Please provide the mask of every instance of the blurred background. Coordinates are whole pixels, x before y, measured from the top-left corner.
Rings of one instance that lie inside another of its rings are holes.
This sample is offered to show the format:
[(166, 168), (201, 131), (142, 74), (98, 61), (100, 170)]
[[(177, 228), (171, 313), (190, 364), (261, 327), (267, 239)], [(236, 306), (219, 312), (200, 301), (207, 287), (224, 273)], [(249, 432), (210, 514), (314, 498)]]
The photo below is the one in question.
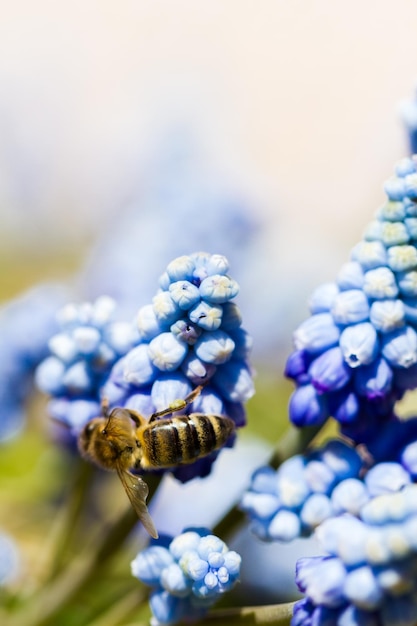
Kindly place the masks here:
[[(4, 303), (41, 281), (61, 280), (75, 298), (91, 298), (106, 292), (118, 297), (128, 317), (154, 294), (157, 278), (173, 257), (199, 249), (225, 254), (231, 260), (231, 273), (241, 284), (240, 304), (246, 329), (254, 336), (254, 361), (260, 373), (252, 411), (262, 416), (251, 431), (268, 440), (277, 410), (285, 422), (285, 399), (289, 386), (278, 392), (270, 383), (282, 383), (282, 364), (291, 347), (291, 333), (307, 313), (307, 300), (313, 288), (333, 277), (384, 198), (382, 182), (392, 174), (395, 162), (409, 151), (407, 134), (399, 113), (401, 102), (413, 97), (417, 78), (417, 5), (414, 1), (333, 3), (325, 0), (263, 1), (227, 0), (165, 2), (76, 0), (70, 3), (21, 0), (9, 3), (0, 2), (0, 300)], [(55, 497), (59, 487), (59, 471), (50, 482), (44, 480), (60, 464), (33, 425), (23, 437), (4, 446), (0, 463), (0, 496), (18, 515), (0, 512), (0, 527), (22, 537), (29, 555), (38, 541), (21, 520), (29, 501)], [(33, 515), (43, 524), (53, 508)]]
[[(131, 205), (139, 216), (144, 211), (150, 183), (162, 187), (169, 176), (169, 159), (176, 167), (181, 157), (189, 160), (181, 175), (191, 184), (201, 179), (212, 193), (234, 194), (263, 223), (262, 260), (255, 260), (256, 282), (267, 290), (280, 319), (274, 332), (289, 346), (288, 333), (305, 316), (305, 298), (320, 281), (334, 277), (335, 267), (344, 262), (370, 216), (383, 199), (382, 182), (391, 174), (394, 162), (409, 150), (398, 114), (399, 101), (412, 96), (417, 79), (415, 30), (417, 8), (413, 0), (364, 4), (354, 0), (346, 7), (322, 0), (287, 3), (264, 0), (261, 8), (253, 2), (213, 0), (209, 3), (125, 1), (116, 5), (105, 0), (65, 4), (42, 0), (36, 3), (20, 0), (1, 5), (0, 36), (0, 170), (1, 294), (4, 298), (40, 279), (68, 275), (82, 267), (88, 251), (110, 220)], [(162, 258), (157, 273), (166, 265)]]

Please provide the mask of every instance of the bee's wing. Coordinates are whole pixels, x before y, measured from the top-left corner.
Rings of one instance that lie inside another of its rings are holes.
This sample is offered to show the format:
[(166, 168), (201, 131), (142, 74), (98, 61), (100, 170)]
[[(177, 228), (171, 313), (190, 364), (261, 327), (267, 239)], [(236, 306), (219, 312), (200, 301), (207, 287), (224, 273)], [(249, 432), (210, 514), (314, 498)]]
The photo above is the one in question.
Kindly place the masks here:
[(158, 533), (146, 505), (146, 501), (149, 491), (148, 486), (141, 477), (133, 474), (120, 468), (117, 468), (117, 472), (120, 479), (133, 507), (143, 525), (149, 534), (154, 538), (158, 538)]

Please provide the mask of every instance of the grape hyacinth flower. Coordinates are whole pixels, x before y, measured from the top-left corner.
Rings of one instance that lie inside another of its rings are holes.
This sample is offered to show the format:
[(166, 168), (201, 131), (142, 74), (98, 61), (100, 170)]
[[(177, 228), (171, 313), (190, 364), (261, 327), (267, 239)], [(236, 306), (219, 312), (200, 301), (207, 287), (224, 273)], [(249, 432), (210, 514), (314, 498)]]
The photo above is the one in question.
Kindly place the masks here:
[(131, 323), (113, 321), (116, 304), (111, 298), (102, 296), (93, 303), (69, 304), (63, 307), (57, 314), (59, 332), (51, 337), (48, 344), (51, 354), (37, 368), (35, 376), (39, 389), (52, 396), (48, 406), (50, 415), (68, 426), (74, 434), (78, 434), (83, 425), (91, 418), (100, 414), (100, 389), (116, 360), (134, 345), (137, 335)]
[(316, 531), (317, 537), (327, 555), (298, 560), (296, 580), (299, 587), (306, 597), (295, 606), (292, 626), (322, 625), (331, 623), (340, 624), (368, 625), (413, 626), (417, 620), (417, 587), (415, 575), (417, 564), (417, 485), (410, 484), (395, 492), (385, 493), (370, 500), (362, 508), (358, 518), (348, 515), (324, 521)]
[[(228, 275), (228, 260), (220, 254), (195, 253), (172, 260), (160, 280), (160, 287), (151, 304), (143, 306), (137, 314), (136, 324), (114, 320), (115, 302), (107, 297), (98, 298), (94, 304), (68, 305), (58, 315), (61, 332), (50, 338), (49, 347), (52, 354), (41, 363), (36, 372), (36, 381), (41, 390), (51, 395), (49, 411), (54, 418), (69, 426), (73, 435), (78, 435), (85, 423), (101, 413), (100, 400), (105, 398), (110, 407), (128, 407), (147, 417), (170, 406), (176, 400), (183, 399), (196, 387), (203, 386), (202, 393), (182, 411), (229, 416), (238, 428), (245, 424), (244, 403), (254, 392), (251, 370), (247, 361), (252, 341), (241, 325), (241, 313), (233, 300), (239, 291), (238, 283)], [(174, 475), (182, 481), (198, 476), (208, 475), (218, 451), (192, 463), (175, 468)]]
[(276, 470), (269, 466), (260, 467), (253, 473), (251, 483), (241, 500), (240, 507), (249, 517), (251, 530), (260, 540), (288, 542), (298, 537), (308, 537), (325, 520), (345, 515), (358, 516), (366, 503), (381, 494), (394, 493), (415, 482), (417, 475), (417, 417), (402, 421), (397, 419), (390, 422), (374, 436), (372, 444), (359, 450), (350, 442), (339, 439), (331, 439), (323, 446), (289, 458)]
[(321, 425), (332, 415), (341, 425), (342, 431), (357, 442), (367, 442), (375, 427), (392, 418), (395, 404), (407, 390), (417, 388), (417, 161), (414, 157), (404, 159), (397, 164), (394, 176), (385, 183), (386, 201), (366, 230), (363, 240), (353, 248), (350, 261), (343, 266), (335, 282), (323, 285), (314, 292), (310, 302), (311, 317), (304, 321), (294, 332), (295, 350), (287, 361), (286, 375), (295, 381), (297, 387), (290, 399), (290, 418), (296, 426)]
[(165, 537), (155, 541), (147, 548), (138, 554), (131, 565), (133, 575), (153, 589), (149, 600), (153, 615), (152, 626), (159, 626), (165, 624), (174, 624), (184, 619), (195, 620), (203, 617), (207, 611), (219, 598), (222, 594), (230, 590), (239, 579), (241, 558), (237, 552), (229, 550), (223, 541), (204, 528), (188, 528), (174, 538)]
[(39, 284), (1, 307), (0, 312), (0, 350), (1, 354), (0, 369), (0, 402), (2, 409), (0, 417), (0, 441), (4, 441), (18, 434), (25, 422), (25, 402), (29, 396), (32, 389), (33, 375), (35, 368), (48, 355), (48, 340), (51, 333), (57, 328), (55, 320), (56, 311), (61, 307), (68, 296), (67, 290), (58, 284)]
[[(229, 416), (238, 428), (245, 424), (244, 402), (252, 396), (254, 391), (251, 370), (247, 362), (252, 340), (241, 326), (242, 318), (237, 305), (232, 301), (238, 292), (238, 284), (228, 274), (228, 261), (223, 255), (197, 253), (176, 258), (170, 263), (160, 280), (160, 289), (151, 304), (141, 307), (137, 317), (139, 339), (136, 346), (115, 363), (102, 392), (109, 400), (111, 406), (124, 406), (138, 411), (145, 416), (164, 409), (177, 399), (185, 398), (195, 386), (204, 385), (203, 393), (184, 411)], [(173, 474), (184, 482), (195, 476), (207, 476), (217, 452), (188, 465), (177, 468)]]
[(268, 466), (261, 467), (254, 472), (250, 486), (243, 496), (239, 507), (249, 515), (251, 531), (263, 541), (290, 541), (301, 536), (309, 536), (319, 524), (328, 518), (346, 513), (356, 514), (359, 509), (370, 497), (365, 484), (359, 477), (364, 464), (356, 449), (339, 439), (330, 440), (322, 447), (303, 455), (296, 455), (285, 461), (276, 471)]

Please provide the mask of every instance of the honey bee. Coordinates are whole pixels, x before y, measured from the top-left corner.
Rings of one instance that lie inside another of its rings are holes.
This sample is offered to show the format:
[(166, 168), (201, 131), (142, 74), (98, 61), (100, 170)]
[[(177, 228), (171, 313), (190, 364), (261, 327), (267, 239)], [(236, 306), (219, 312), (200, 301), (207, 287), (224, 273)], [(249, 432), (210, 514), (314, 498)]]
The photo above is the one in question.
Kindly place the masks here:
[(204, 387), (200, 385), (183, 399), (172, 402), (167, 408), (152, 414), (148, 421), (140, 413), (128, 408), (115, 408), (110, 411), (107, 400), (102, 401), (102, 410), (103, 416), (92, 419), (86, 424), (78, 439), (78, 446), (82, 456), (104, 469), (116, 471), (133, 507), (146, 530), (152, 537), (157, 538), (158, 534), (147, 507), (148, 485), (139, 475), (131, 472), (136, 469), (159, 469), (176, 467), (181, 464), (189, 464), (223, 446), (235, 428), (235, 423), (229, 417), (199, 413), (167, 417), (168, 415), (182, 410), (196, 399)]

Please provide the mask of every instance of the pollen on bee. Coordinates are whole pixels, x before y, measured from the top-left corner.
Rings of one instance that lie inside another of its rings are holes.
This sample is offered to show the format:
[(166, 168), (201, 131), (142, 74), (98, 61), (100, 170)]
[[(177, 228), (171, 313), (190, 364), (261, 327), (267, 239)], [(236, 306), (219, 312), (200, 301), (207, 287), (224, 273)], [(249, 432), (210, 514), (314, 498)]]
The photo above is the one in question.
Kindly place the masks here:
[(185, 400), (181, 399), (176, 399), (178, 400), (175, 400), (169, 404), (169, 409), (173, 412), (175, 412), (181, 410), (187, 406), (187, 402)]

